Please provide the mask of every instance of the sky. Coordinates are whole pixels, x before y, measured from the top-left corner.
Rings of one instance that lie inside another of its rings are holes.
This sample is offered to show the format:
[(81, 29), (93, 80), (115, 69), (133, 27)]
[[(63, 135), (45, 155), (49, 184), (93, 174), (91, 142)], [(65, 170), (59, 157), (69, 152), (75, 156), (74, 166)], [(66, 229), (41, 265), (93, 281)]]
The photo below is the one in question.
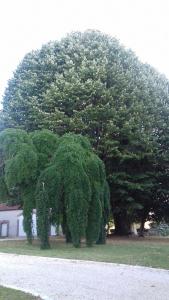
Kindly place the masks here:
[(0, 0), (0, 39), (1, 43), (0, 48), (0, 103), (8, 81), (26, 53), (34, 49), (40, 48), (44, 44), (51, 40), (58, 40), (72, 31), (84, 31), (88, 29), (96, 29), (108, 34), (119, 39), (124, 46), (133, 50), (142, 62), (147, 62), (156, 68), (159, 72), (164, 73), (169, 79), (169, 0)]

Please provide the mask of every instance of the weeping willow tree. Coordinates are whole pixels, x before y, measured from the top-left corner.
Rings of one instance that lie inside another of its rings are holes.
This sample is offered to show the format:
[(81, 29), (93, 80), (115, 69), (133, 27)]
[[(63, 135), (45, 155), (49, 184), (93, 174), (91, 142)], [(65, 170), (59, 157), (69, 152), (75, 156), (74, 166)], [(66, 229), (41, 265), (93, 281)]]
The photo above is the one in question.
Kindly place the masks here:
[(3, 172), (4, 182), (9, 192), (16, 187), (19, 190), (23, 204), (24, 220), (24, 228), (27, 234), (27, 238), (31, 243), (32, 237), (32, 230), (31, 225), (32, 221), (32, 217), (31, 213), (35, 203), (32, 194), (35, 185), (37, 174), (37, 155), (34, 149), (33, 144), (28, 134), (23, 130), (8, 129), (1, 132), (0, 137), (0, 148), (3, 158)]
[(56, 150), (57, 136), (46, 130), (41, 131), (37, 131), (31, 134), (27, 134), (27, 132), (23, 130), (17, 129), (6, 129), (0, 133), (0, 142), (1, 164), (1, 172), (0, 189), (4, 194), (4, 190), (8, 196), (12, 191), (17, 189), (20, 195), (20, 203), (23, 207), (24, 223), (24, 229), (27, 235), (28, 242), (32, 242), (32, 210), (36, 207), (35, 194), (38, 177), (40, 173), (46, 166), (49, 162), (52, 156), (54, 151)]
[(103, 244), (105, 241), (105, 226), (107, 222), (109, 214), (109, 195), (108, 186), (106, 180), (104, 165), (97, 155), (93, 153), (92, 149), (87, 139), (79, 135), (67, 134), (60, 139), (57, 149), (49, 166), (40, 174), (36, 192), (37, 206), (38, 231), (42, 248), (48, 248), (49, 246), (48, 234), (50, 222), (57, 224), (61, 223), (65, 233), (67, 240), (72, 241), (75, 247), (80, 247), (81, 239), (84, 237), (88, 246), (91, 246), (96, 240)]
[(105, 227), (109, 213), (109, 192), (105, 172), (104, 164), (93, 151), (89, 142), (86, 138), (80, 135), (69, 134), (65, 135), (60, 138), (55, 134), (45, 130), (41, 131), (36, 131), (29, 134), (23, 130), (17, 129), (8, 129), (0, 132), (0, 146), (1, 160), (3, 167), (0, 184), (4, 189), (4, 185), (9, 192), (12, 189), (16, 188), (20, 191), (23, 206), (24, 222), (24, 227), (29, 242), (32, 242), (32, 212), (35, 207), (37, 210), (37, 229), (41, 242), (41, 249), (49, 248), (49, 228), (51, 224), (61, 224), (67, 241), (72, 241), (75, 247), (79, 247), (82, 237), (86, 238), (87, 245), (91, 246), (94, 242), (105, 243)]

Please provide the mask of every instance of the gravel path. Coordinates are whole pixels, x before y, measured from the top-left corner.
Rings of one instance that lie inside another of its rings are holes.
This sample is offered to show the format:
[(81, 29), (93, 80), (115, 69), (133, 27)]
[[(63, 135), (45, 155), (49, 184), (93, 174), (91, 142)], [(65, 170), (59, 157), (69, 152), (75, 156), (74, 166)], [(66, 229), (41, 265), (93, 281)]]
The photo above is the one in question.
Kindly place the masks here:
[(112, 300), (126, 300), (130, 299), (137, 300), (141, 299), (152, 300), (169, 300), (169, 271), (142, 267), (137, 267), (107, 263), (103, 263), (71, 260), (31, 256), (0, 253), (0, 285), (13, 287), (30, 292), (36, 295), (39, 294), (43, 299), (58, 300)]

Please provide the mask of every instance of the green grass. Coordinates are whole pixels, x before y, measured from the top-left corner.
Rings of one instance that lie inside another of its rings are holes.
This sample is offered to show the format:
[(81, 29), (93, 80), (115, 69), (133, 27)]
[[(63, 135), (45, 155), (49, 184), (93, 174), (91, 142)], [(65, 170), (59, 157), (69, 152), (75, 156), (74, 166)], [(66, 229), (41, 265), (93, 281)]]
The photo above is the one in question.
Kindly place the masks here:
[(71, 244), (67, 244), (62, 240), (51, 240), (51, 249), (47, 250), (40, 250), (38, 242), (34, 241), (33, 245), (28, 245), (26, 241), (6, 241), (0, 242), (0, 252), (21, 254), (26, 255), (42, 256), (64, 258), (86, 260), (106, 262), (119, 263), (134, 265), (138, 265), (159, 268), (169, 269), (169, 239), (163, 238), (152, 238), (154, 239), (146, 238), (123, 238), (125, 239), (117, 238), (113, 238), (115, 239), (108, 240), (106, 245), (95, 245), (90, 248), (87, 247), (83, 244), (81, 248), (74, 248)]
[(30, 294), (24, 293), (20, 291), (8, 288), (3, 288), (5, 287), (0, 286), (0, 300), (41, 300), (41, 298), (39, 297), (35, 297)]

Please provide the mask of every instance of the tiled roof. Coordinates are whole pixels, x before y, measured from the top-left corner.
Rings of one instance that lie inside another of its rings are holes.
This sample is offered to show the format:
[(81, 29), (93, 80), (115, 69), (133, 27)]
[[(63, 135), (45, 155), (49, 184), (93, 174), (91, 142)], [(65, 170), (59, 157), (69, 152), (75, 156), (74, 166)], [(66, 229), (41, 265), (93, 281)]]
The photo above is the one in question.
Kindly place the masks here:
[(20, 205), (10, 206), (3, 203), (1, 203), (0, 206), (0, 211), (6, 211), (17, 210), (21, 208), (21, 206)]

